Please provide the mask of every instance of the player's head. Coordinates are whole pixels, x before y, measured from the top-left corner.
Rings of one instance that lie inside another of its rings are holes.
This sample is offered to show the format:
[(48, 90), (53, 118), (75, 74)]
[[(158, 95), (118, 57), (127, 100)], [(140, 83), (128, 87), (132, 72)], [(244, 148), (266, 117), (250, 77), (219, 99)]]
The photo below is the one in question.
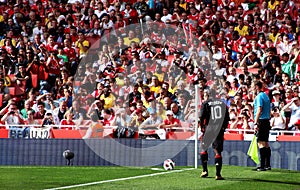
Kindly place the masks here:
[(207, 95), (210, 96), (207, 98), (215, 98), (216, 96), (216, 91), (214, 89), (210, 89), (207, 91)]
[(263, 83), (259, 80), (255, 83), (255, 88), (257, 91), (261, 91), (263, 87)]

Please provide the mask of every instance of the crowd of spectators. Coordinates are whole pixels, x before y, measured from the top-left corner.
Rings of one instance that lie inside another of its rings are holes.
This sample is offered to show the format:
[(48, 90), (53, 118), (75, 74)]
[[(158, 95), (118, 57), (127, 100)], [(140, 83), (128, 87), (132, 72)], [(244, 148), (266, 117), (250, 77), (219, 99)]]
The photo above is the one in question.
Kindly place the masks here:
[[(253, 129), (253, 119), (254, 81), (262, 80), (265, 91), (272, 101), (272, 128), (278, 130), (297, 130), (300, 125), (300, 104), (299, 95), (300, 73), (298, 68), (300, 48), (300, 7), (295, 0), (249, 0), (245, 1), (233, 0), (167, 0), (149, 1), (143, 0), (123, 2), (122, 0), (53, 0), (5, 0), (0, 2), (0, 92), (2, 100), (1, 121), (7, 128), (24, 124), (37, 125), (36, 120), (42, 125), (53, 125), (68, 130), (80, 127), (86, 121), (97, 115), (103, 126), (114, 126), (129, 127), (136, 130), (142, 128), (192, 128), (195, 118), (195, 110), (199, 108), (195, 103), (195, 85), (199, 85), (200, 103), (208, 98), (207, 90), (213, 88), (218, 91), (219, 96), (229, 107), (230, 120), (228, 129)], [(18, 93), (11, 94), (10, 87), (18, 88)]]

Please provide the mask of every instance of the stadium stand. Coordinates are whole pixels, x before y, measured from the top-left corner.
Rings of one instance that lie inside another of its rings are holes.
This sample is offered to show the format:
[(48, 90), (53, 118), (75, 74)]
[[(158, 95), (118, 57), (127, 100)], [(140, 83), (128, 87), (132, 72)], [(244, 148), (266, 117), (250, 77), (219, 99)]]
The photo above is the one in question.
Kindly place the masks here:
[[(167, 131), (166, 139), (187, 139), (194, 135), (195, 110), (201, 108), (201, 104), (206, 100), (206, 91), (214, 87), (220, 97), (228, 106), (231, 118), (225, 140), (245, 140), (244, 130), (253, 130), (253, 101), (255, 97), (253, 85), (255, 81), (260, 80), (265, 84), (264, 90), (270, 97), (272, 108), (272, 130), (277, 131), (285, 131), (293, 133), (276, 133), (278, 141), (287, 140), (291, 141), (298, 140), (297, 134), (300, 129), (300, 106), (295, 98), (299, 97), (300, 71), (299, 65), (300, 19), (300, 2), (292, 0), (266, 1), (261, 0), (239, 1), (234, 0), (224, 1), (164, 1), (154, 2), (154, 7), (149, 7), (150, 1), (128, 1), (118, 0), (106, 2), (97, 0), (69, 1), (27, 1), (9, 0), (0, 2), (0, 77), (4, 82), (0, 81), (0, 118), (6, 114), (10, 105), (16, 105), (23, 122), (17, 128), (24, 128), (29, 116), (27, 112), (32, 111), (36, 114), (33, 119), (40, 125), (53, 125), (51, 138), (82, 138), (80, 125), (88, 128), (87, 121), (96, 113), (104, 127), (114, 126), (131, 128), (135, 130), (134, 138), (138, 138), (138, 127), (149, 118), (152, 108), (163, 123), (166, 119), (166, 110), (172, 110), (176, 119), (180, 120), (182, 130)], [(6, 120), (0, 130), (0, 138), (7, 138), (17, 125), (8, 125)], [(72, 112), (72, 118), (66, 122), (76, 124), (70, 128), (61, 126), (61, 121), (66, 118), (66, 113)], [(194, 85), (199, 85), (200, 104), (195, 106), (194, 97)], [(103, 136), (115, 137), (113, 130), (105, 130)], [(176, 103), (180, 109), (171, 109), (171, 103)], [(65, 127), (72, 130), (60, 129)], [(25, 70), (19, 69), (23, 66)]]

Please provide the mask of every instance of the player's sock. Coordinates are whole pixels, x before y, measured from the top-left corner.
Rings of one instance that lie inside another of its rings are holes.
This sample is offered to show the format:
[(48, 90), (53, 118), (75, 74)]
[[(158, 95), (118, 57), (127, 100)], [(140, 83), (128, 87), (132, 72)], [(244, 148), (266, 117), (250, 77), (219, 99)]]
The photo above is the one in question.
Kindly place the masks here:
[(261, 169), (265, 168), (266, 154), (266, 148), (264, 147), (259, 149), (260, 151), (260, 159), (261, 163), (260, 168), (263, 168)]
[(222, 156), (220, 155), (216, 155), (215, 158), (216, 172), (216, 176), (221, 176), (222, 162)]
[(207, 166), (208, 158), (208, 154), (205, 150), (205, 152), (201, 152), (200, 155), (201, 155), (201, 159), (202, 163), (203, 171), (208, 171)]
[(266, 149), (266, 163), (265, 167), (269, 167), (272, 165), (270, 165), (271, 151), (270, 147), (269, 147), (267, 148)]

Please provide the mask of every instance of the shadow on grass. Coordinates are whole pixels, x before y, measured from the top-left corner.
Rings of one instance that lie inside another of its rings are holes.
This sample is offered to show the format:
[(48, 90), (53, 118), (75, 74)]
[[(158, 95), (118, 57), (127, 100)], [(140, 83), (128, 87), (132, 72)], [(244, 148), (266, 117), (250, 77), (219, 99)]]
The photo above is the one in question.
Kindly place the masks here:
[(277, 169), (273, 169), (273, 167), (271, 172), (273, 173), (276, 172), (285, 173), (289, 173), (287, 174), (292, 173), (299, 173), (300, 175), (300, 172), (295, 170), (287, 170)]
[(227, 181), (240, 181), (255, 182), (273, 183), (281, 184), (292, 185), (296, 185), (300, 186), (300, 182), (288, 182), (284, 181), (268, 180), (263, 179), (249, 178), (231, 178), (227, 177), (226, 180)]

